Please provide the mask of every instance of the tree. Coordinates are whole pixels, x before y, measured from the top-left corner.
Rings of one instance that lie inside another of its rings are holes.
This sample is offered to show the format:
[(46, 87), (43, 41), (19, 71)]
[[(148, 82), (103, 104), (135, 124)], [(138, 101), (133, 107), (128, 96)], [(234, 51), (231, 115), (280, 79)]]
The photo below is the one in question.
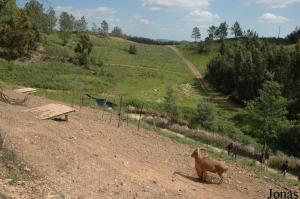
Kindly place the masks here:
[(216, 36), (217, 27), (213, 25), (214, 26), (210, 26), (207, 31), (208, 33), (208, 38), (212, 40), (213, 40), (217, 37)]
[(51, 7), (50, 7), (47, 12), (48, 29), (50, 32), (53, 31), (56, 26), (57, 20), (54, 9)]
[(222, 40), (226, 38), (228, 34), (228, 24), (225, 22), (224, 22), (220, 24), (216, 31), (216, 37)]
[(105, 21), (106, 20), (102, 21), (100, 30), (100, 34), (103, 36), (108, 36), (109, 27), (107, 22)]
[(122, 29), (120, 27), (116, 26), (117, 27), (114, 27), (111, 33), (112, 37), (113, 36), (121, 37), (122, 35)]
[(130, 45), (129, 48), (129, 50), (128, 50), (130, 54), (137, 54), (137, 49), (135, 45)]
[(200, 29), (198, 27), (194, 27), (192, 32), (192, 36), (191, 36), (195, 41), (196, 43), (198, 39), (199, 40), (201, 37)]
[(29, 18), (23, 10), (16, 7), (16, 1), (10, 0), (0, 1), (0, 48), (2, 48), (0, 55), (4, 57), (9, 60), (12, 60), (17, 58), (23, 56), (28, 53), (36, 47), (36, 43), (39, 37), (39, 34), (36, 28), (34, 27), (30, 17)]
[(169, 117), (173, 120), (174, 120), (178, 119), (179, 115), (179, 114), (176, 101), (177, 101), (176, 96), (174, 94), (174, 90), (170, 87), (168, 86), (166, 89), (166, 94), (164, 100), (164, 108)]
[(59, 22), (60, 28), (61, 35), (60, 33), (60, 35), (63, 41), (63, 45), (66, 45), (69, 38), (74, 28), (74, 17), (66, 12), (62, 12), (60, 16)]
[(209, 130), (215, 130), (216, 128), (217, 115), (216, 114), (216, 109), (215, 105), (209, 102), (205, 101), (202, 101), (198, 104), (197, 109), (197, 114), (195, 119), (205, 128)]
[(278, 138), (280, 131), (288, 124), (287, 117), (287, 113), (288, 100), (282, 96), (281, 86), (277, 82), (273, 81), (274, 75), (267, 72), (267, 80), (263, 84), (262, 89), (259, 90), (259, 96), (253, 100), (252, 100), (247, 103), (247, 107), (256, 122), (254, 128), (260, 135), (264, 145), (264, 153), (266, 152), (268, 144), (271, 142), (275, 143)]
[(290, 42), (293, 43), (297, 43), (298, 40), (300, 40), (300, 27), (296, 27), (295, 30), (288, 35), (287, 35), (286, 39)]
[(243, 35), (248, 38), (257, 38), (258, 36), (257, 32), (253, 30), (249, 29), (246, 31), (244, 31)]
[(87, 65), (88, 63), (88, 57), (90, 54), (92, 50), (93, 46), (93, 44), (91, 43), (89, 35), (85, 33), (81, 33), (79, 36), (79, 40), (77, 44), (75, 49), (74, 50), (77, 55), (78, 64), (81, 65)]
[(243, 32), (241, 28), (239, 22), (238, 24), (237, 20), (231, 28), (231, 34), (235, 36), (235, 38), (238, 38), (243, 36)]
[(29, 16), (30, 16), (34, 26), (41, 32), (47, 32), (48, 28), (48, 23), (46, 14), (44, 14), (44, 11), (43, 4), (42, 4), (36, 0), (30, 0), (30, 1), (26, 3), (24, 9), (28, 17)]
[(84, 16), (82, 17), (81, 18), (81, 19), (75, 21), (74, 27), (76, 32), (81, 32), (79, 33), (86, 32), (88, 28), (87, 29), (88, 22), (87, 24), (86, 20)]

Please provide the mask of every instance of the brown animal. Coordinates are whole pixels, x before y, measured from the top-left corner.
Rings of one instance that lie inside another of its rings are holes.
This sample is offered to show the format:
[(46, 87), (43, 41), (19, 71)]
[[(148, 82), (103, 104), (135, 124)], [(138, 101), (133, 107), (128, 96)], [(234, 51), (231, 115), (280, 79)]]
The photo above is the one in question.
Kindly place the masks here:
[(232, 149), (232, 155), (236, 160), (238, 153), (239, 147), (236, 145), (234, 145)]
[(219, 175), (220, 179), (220, 183), (224, 182), (223, 181), (223, 175), (227, 170), (228, 172), (228, 168), (224, 163), (202, 154), (199, 148), (197, 148), (191, 155), (191, 157), (195, 158), (195, 167), (200, 180), (205, 181), (207, 180), (207, 172), (217, 173)]

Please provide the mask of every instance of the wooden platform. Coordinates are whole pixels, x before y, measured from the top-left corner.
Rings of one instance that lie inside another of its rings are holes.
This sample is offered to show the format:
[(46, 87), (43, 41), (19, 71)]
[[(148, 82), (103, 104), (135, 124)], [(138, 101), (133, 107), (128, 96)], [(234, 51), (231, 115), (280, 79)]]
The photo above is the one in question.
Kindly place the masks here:
[(22, 88), (20, 89), (15, 89), (14, 91), (18, 93), (29, 94), (36, 93), (37, 91), (37, 89), (33, 88)]
[(65, 105), (57, 104), (49, 104), (47, 105), (31, 109), (26, 112), (30, 112), (34, 114), (36, 118), (43, 120), (49, 119), (53, 119), (57, 118), (61, 116), (65, 116), (65, 119), (67, 122), (68, 118), (68, 114), (76, 111), (75, 110), (75, 109), (71, 107)]

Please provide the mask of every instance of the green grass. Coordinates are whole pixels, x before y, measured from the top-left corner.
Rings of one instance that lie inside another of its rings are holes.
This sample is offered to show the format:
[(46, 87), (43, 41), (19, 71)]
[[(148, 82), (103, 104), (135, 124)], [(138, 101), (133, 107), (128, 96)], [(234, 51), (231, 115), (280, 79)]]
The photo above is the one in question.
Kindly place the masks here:
[[(135, 43), (138, 51), (136, 56), (131, 54), (126, 50), (134, 43), (120, 38), (110, 37), (105, 38), (90, 36), (94, 46), (91, 56), (97, 61), (105, 62), (102, 67), (90, 66), (90, 70), (65, 62), (69, 59), (75, 56), (73, 51), (78, 39), (75, 35), (72, 35), (67, 45), (62, 47), (62, 42), (56, 32), (47, 36), (47, 41), (39, 51), (53, 58), (49, 61), (40, 61), (33, 63), (8, 63), (7, 61), (0, 59), (0, 80), (11, 85), (15, 85), (38, 88), (38, 95), (65, 102), (78, 104), (80, 100), (80, 96), (88, 93), (100, 97), (104, 97), (116, 102), (118, 104), (120, 96), (123, 96), (124, 102), (134, 102), (159, 111), (163, 111), (162, 104), (164, 100), (166, 86), (169, 85), (174, 88), (177, 99), (179, 110), (182, 114), (182, 118), (189, 121), (193, 115), (200, 100), (209, 100), (210, 98), (204, 90), (199, 85), (192, 74), (189, 70), (176, 55), (172, 49), (164, 46), (148, 45)], [(236, 118), (237, 112), (218, 106), (218, 115), (219, 121), (241, 128)], [(212, 52), (207, 55), (201, 55), (193, 53), (186, 48), (180, 47), (183, 52), (199, 64), (204, 70), (205, 64), (214, 56), (218, 44), (214, 44)], [(60, 61), (63, 57), (64, 62)]]
[(207, 65), (213, 57), (214, 58), (217, 54), (217, 52), (219, 48), (220, 44), (215, 43), (213, 44), (212, 45), (211, 52), (209, 53), (199, 54), (193, 46), (190, 48), (186, 46), (178, 46), (178, 48), (184, 56), (185, 57), (191, 61), (198, 69), (203, 76), (206, 74), (207, 70)]

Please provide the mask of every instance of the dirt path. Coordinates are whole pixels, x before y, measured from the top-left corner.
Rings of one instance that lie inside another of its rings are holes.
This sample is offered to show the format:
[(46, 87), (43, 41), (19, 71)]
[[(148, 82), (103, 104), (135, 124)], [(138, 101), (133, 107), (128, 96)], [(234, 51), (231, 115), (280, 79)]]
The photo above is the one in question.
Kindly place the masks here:
[(234, 198), (253, 199), (266, 198), (270, 188), (281, 190), (280, 186), (271, 180), (261, 180), (254, 172), (246, 170), (233, 163), (229, 163), (230, 170), (223, 185), (216, 184), (218, 178), (214, 175), (210, 175), (210, 183), (202, 183), (198, 181), (193, 166), (194, 162), (190, 155), (193, 149), (185, 145), (180, 144), (169, 139), (158, 135), (154, 132), (143, 130), (138, 132), (136, 126), (124, 124), (121, 128), (117, 128), (117, 117), (113, 115), (113, 122), (109, 123), (110, 114), (105, 114), (101, 111), (88, 108), (77, 109), (76, 113), (70, 115), (68, 123), (49, 120), (43, 121), (36, 119), (29, 113), (24, 111), (31, 107), (48, 104), (53, 101), (38, 97), (32, 97), (27, 107), (18, 107), (0, 103), (0, 127), (7, 132), (8, 146), (30, 165), (47, 177), (65, 198), (191, 198), (216, 199), (230, 199)]
[(215, 102), (216, 103), (224, 107), (232, 109), (239, 111), (244, 111), (238, 104), (234, 103), (231, 101), (229, 101), (228, 97), (224, 96), (223, 94), (219, 92), (215, 89), (205, 80), (203, 75), (202, 75), (194, 64), (183, 56), (181, 52), (174, 46), (167, 46), (172, 49), (175, 53), (189, 69), (194, 75), (195, 76), (197, 80), (199, 80), (201, 86), (209, 96), (213, 97), (212, 98)]

